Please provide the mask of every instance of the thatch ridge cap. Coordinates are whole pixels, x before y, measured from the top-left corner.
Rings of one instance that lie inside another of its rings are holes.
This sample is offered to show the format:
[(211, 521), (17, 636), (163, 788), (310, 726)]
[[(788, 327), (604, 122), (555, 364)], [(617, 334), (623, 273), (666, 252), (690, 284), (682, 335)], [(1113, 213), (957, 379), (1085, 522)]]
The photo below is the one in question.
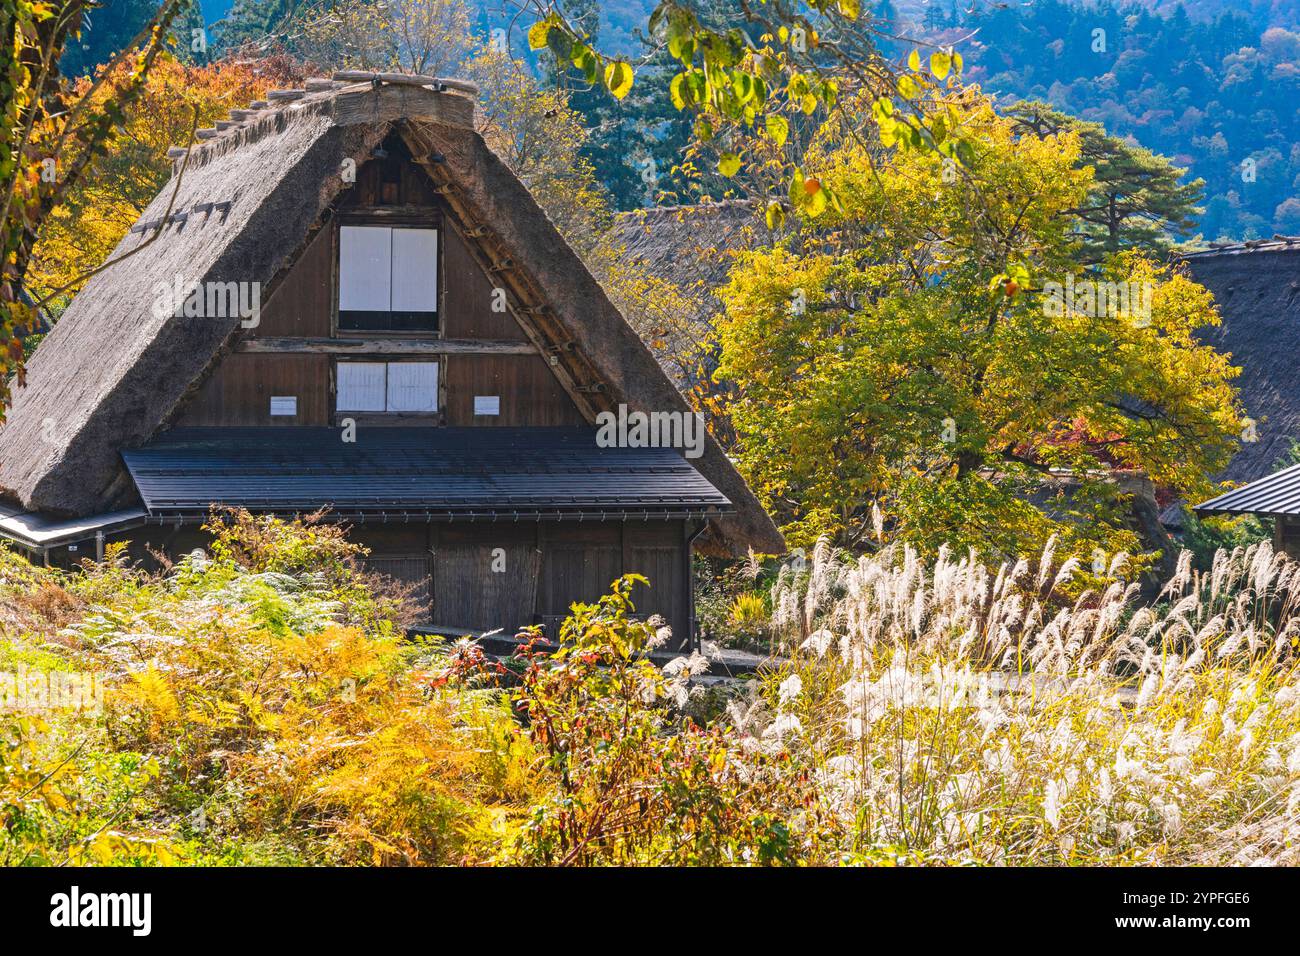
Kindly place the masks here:
[[(291, 124), (305, 118), (327, 115), (338, 125), (348, 125), (369, 120), (374, 122), (428, 118), (428, 111), (412, 109), (421, 99), (432, 105), (448, 98), (460, 105), (468, 105), (467, 118), (458, 123), (454, 109), (438, 119), (473, 127), (474, 102), (464, 90), (378, 80), (370, 81), (326, 80), (332, 85), (327, 88), (314, 88), (310, 85), (323, 78), (308, 78), (303, 88), (285, 92), (301, 94), (294, 98), (265, 101), (267, 105), (262, 109), (231, 108), (232, 119), (219, 121), (218, 128), (199, 130), (191, 147), (173, 147), (172, 171), (175, 176), (183, 166), (188, 170), (199, 168), (228, 153), (282, 132)], [(336, 108), (340, 98), (373, 93), (389, 102), (377, 103), (372, 118), (353, 110), (343, 113)], [(235, 113), (250, 115), (235, 119)]]
[(1252, 253), (1267, 252), (1300, 252), (1300, 236), (1292, 236), (1276, 234), (1273, 238), (1226, 242), (1211, 242), (1207, 248), (1180, 253), (1176, 258), (1183, 261), (1191, 259), (1201, 260), (1221, 256), (1234, 256)]

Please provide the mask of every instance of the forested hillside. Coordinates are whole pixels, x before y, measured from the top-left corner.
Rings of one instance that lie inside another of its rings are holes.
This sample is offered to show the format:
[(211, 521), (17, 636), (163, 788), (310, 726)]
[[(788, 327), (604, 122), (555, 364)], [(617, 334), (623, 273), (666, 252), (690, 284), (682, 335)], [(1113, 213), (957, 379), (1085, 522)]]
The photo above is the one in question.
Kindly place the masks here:
[[(1293, 0), (1253, 0), (1249, 2), (1138, 0), (1121, 4), (1043, 0), (1026, 4), (989, 3), (984, 0), (880, 0), (873, 10), (887, 32), (923, 38), (938, 45), (955, 45), (965, 56), (968, 79), (1005, 98), (1041, 100), (1166, 156), (1207, 184), (1199, 233), (1209, 240), (1300, 233), (1300, 129), (1296, 109), (1300, 92), (1300, 4)], [(646, 82), (629, 101), (612, 107), (603, 97), (577, 103), (595, 132), (586, 153), (620, 208), (646, 204), (640, 169), (648, 155), (664, 171), (677, 162), (690, 130), (663, 112), (663, 98)], [(284, 16), (322, 4), (298, 0), (203, 0), (199, 4), (217, 51), (268, 33), (291, 40)], [(655, 0), (569, 0), (561, 6), (595, 33), (599, 46), (624, 56), (647, 55), (639, 40)], [(74, 74), (103, 61), (100, 53), (124, 43), (132, 17), (122, 14), (135, 6), (142, 23), (150, 4), (144, 0), (118, 0), (111, 25), (91, 30), (83, 49), (73, 49), (66, 64)], [(471, 23), (480, 36), (512, 22), (514, 10), (499, 0), (469, 3)], [(722, 21), (740, 16), (729, 4), (715, 5)], [(524, 52), (523, 30), (516, 28), (516, 44)]]
[[(939, 38), (965, 49), (970, 78), (992, 92), (1047, 101), (1067, 113), (1102, 123), (1112, 135), (1131, 137), (1207, 182), (1201, 232), (1207, 238), (1247, 238), (1300, 231), (1300, 126), (1296, 114), (1300, 84), (1300, 33), (1223, 11), (1212, 21), (1195, 19), (1179, 11), (1167, 18), (1104, 3), (1093, 9), (1056, 0), (1044, 0), (1029, 7), (1013, 7), (961, 18), (959, 24), (945, 28)], [(977, 30), (967, 42), (958, 39)]]

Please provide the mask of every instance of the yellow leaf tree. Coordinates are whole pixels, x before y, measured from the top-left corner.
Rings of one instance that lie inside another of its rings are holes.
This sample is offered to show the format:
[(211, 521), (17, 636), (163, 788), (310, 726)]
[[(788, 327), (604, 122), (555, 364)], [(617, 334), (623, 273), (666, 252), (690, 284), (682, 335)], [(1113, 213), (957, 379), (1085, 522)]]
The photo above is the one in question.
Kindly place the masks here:
[[(147, 79), (137, 101), (126, 110), (122, 126), (108, 138), (106, 154), (91, 174), (83, 178), (49, 214), (36, 247), (26, 283), (36, 298), (51, 297), (46, 307), (57, 315), (77, 290), (77, 280), (106, 261), (116, 245), (171, 176), (172, 164), (166, 155), (169, 148), (188, 144), (197, 108), (199, 125), (211, 125), (273, 88), (290, 82), (296, 69), (290, 60), (280, 57), (253, 62), (226, 62), (203, 66), (188, 66), (167, 55), (161, 55)], [(76, 91), (92, 99), (106, 95), (93, 77), (80, 79)]]
[(888, 532), (930, 550), (944, 544), (1008, 555), (1033, 552), (1055, 533), (1073, 553), (1136, 548), (1125, 490), (1115, 476), (1134, 471), (1187, 497), (1209, 491), (1209, 477), (1228, 462), (1242, 426), (1230, 361), (1197, 341), (1195, 331), (1218, 321), (1210, 294), (1182, 273), (1132, 251), (1084, 268), (1072, 214), (1091, 188), (1092, 169), (1079, 167), (1077, 134), (1034, 136), (999, 115), (977, 90), (944, 93), (931, 107), (946, 126), (959, 126), (972, 151), (961, 167), (935, 150), (885, 148), (865, 137), (833, 135), (810, 150), (805, 164), (840, 197), (844, 211), (826, 210), (818, 230), (792, 233), (784, 245), (746, 255), (725, 292), (720, 376), (736, 384), (739, 399), (731, 406), (743, 469), (795, 541), (805, 543), (826, 532), (852, 545), (872, 536), (872, 505), (882, 507)]

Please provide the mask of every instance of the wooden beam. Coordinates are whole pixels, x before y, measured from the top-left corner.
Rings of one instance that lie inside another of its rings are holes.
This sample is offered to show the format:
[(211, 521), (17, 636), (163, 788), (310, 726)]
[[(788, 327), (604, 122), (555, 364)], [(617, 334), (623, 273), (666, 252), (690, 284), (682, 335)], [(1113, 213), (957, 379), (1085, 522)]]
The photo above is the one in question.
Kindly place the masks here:
[(540, 353), (534, 344), (525, 342), (458, 339), (344, 338), (312, 338), (262, 337), (242, 339), (237, 345), (235, 350), (242, 353), (265, 354), (300, 353), (305, 354), (354, 355), (372, 354), (385, 355), (491, 354), (496, 355), (535, 355)]
[(546, 296), (518, 270), (494, 271), (493, 264), (510, 258), (498, 240), (469, 206), (451, 181), (444, 165), (428, 160), (434, 146), (414, 125), (407, 124), (402, 131), (416, 163), (428, 173), (436, 186), (449, 187), (441, 195), (466, 232), (482, 237), (481, 241), (466, 243), (471, 256), (485, 272), (499, 276), (511, 294), (507, 299), (507, 307), (529, 339), (539, 351), (548, 351), (551, 368), (561, 386), (573, 401), (589, 424), (594, 424), (597, 411), (610, 405), (606, 395), (582, 388), (597, 378), (594, 368), (586, 357), (575, 349), (558, 351), (553, 347), (556, 340), (570, 340), (568, 330), (557, 335), (559, 322), (547, 314)]

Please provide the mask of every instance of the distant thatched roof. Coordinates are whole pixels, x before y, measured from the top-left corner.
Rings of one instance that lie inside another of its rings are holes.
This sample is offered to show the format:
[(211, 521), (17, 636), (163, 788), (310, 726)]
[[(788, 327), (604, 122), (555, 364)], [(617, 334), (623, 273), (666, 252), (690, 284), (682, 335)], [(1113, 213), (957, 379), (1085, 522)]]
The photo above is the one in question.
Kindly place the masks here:
[(1226, 245), (1183, 257), (1194, 278), (1212, 292), (1223, 319), (1219, 327), (1203, 331), (1201, 339), (1221, 352), (1231, 353), (1233, 364), (1243, 369), (1236, 381), (1248, 416), (1255, 422), (1256, 442), (1245, 441), (1221, 478), (1236, 481), (1252, 481), (1273, 471), (1294, 440), (1300, 440), (1300, 376), (1296, 372), (1297, 348), (1300, 343), (1300, 240), (1281, 238), (1275, 240)]
[(726, 282), (737, 252), (758, 248), (770, 241), (753, 204), (747, 201), (728, 201), (690, 206), (660, 207), (624, 213), (615, 221), (614, 241), (626, 248), (629, 259), (639, 262), (653, 275), (670, 282), (697, 306), (693, 320), (706, 323), (717, 311), (716, 290)]
[[(688, 412), (688, 405), (524, 186), (473, 130), (473, 101), (451, 92), (397, 83), (315, 83), (306, 94), (284, 97), (259, 110), (243, 112), (194, 151), (177, 192), (174, 176), (113, 254), (114, 258), (144, 248), (89, 280), (34, 355), (0, 435), (0, 492), (29, 510), (78, 517), (133, 501), (135, 493), (119, 451), (143, 444), (167, 424), (191, 389), (240, 335), (239, 319), (183, 318), (155, 314), (156, 287), (182, 278), (199, 282), (259, 282), (271, 290), (345, 187), (340, 171), (346, 159), (362, 165), (391, 132), (401, 135), (415, 156), (437, 165), (446, 195), (465, 209), (544, 298), (546, 314), (536, 316), (540, 333), (562, 362), (583, 362), (600, 381), (591, 387), (592, 406)], [(732, 550), (781, 551), (780, 534), (719, 447), (709, 438), (704, 456), (692, 463), (738, 507), (718, 528)]]

